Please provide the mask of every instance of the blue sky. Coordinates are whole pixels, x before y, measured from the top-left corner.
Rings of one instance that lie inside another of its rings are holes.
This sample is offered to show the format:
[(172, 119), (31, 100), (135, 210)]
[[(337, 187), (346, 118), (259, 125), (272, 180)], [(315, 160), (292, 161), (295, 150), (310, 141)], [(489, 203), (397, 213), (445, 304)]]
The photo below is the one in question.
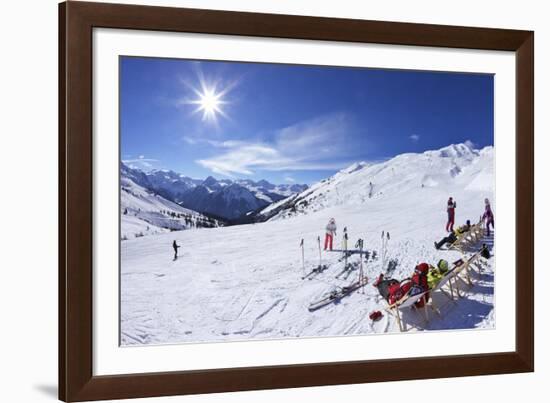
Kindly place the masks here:
[(120, 68), (121, 157), (126, 163), (144, 170), (170, 169), (195, 178), (204, 177), (266, 179), (274, 183), (311, 183), (324, 178), (356, 161), (381, 161), (405, 152), (418, 152), (440, 148), (453, 143), (471, 142), (477, 149), (493, 144), (493, 75), (487, 75), (329, 67), (122, 57)]

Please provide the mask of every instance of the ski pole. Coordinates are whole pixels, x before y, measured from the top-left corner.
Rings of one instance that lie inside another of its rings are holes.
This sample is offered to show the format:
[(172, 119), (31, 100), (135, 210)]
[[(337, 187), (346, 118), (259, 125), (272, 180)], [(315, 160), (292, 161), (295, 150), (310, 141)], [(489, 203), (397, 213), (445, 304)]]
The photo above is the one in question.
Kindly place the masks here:
[(384, 264), (385, 264), (387, 257), (387, 250), (388, 242), (390, 238), (390, 235), (388, 231), (386, 234), (387, 235), (384, 248)]
[(319, 270), (322, 266), (321, 249), (321, 245), (320, 236), (318, 236), (318, 241), (319, 257)]
[(384, 241), (385, 231), (382, 231), (381, 238), (381, 247), (380, 251), (381, 259), (381, 271), (385, 270), (384, 269)]
[(360, 266), (359, 279), (359, 283), (361, 286), (361, 292), (364, 293), (363, 283), (364, 279), (363, 266), (363, 258), (362, 260), (363, 254), (363, 240), (361, 239), (359, 239), (357, 243), (358, 243), (359, 252), (360, 258)]
[(347, 245), (348, 237), (347, 231), (346, 227), (344, 230), (344, 257), (345, 263), (344, 268), (347, 268), (348, 266), (348, 261), (347, 263), (348, 255)]
[(302, 265), (303, 273), (305, 276), (305, 269), (304, 252), (304, 240), (302, 237), (300, 244), (301, 249), (302, 253)]

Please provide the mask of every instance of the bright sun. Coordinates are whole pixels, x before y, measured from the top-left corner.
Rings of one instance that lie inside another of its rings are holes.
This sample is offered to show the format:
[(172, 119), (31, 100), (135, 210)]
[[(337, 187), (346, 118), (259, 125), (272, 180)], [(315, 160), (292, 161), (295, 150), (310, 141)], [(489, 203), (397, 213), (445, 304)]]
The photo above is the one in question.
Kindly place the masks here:
[(197, 105), (195, 112), (202, 112), (202, 117), (204, 121), (210, 121), (216, 123), (218, 115), (227, 116), (223, 111), (222, 106), (229, 103), (223, 99), (223, 97), (229, 89), (221, 91), (217, 91), (215, 86), (208, 86), (203, 82), (201, 82), (201, 90), (193, 89), (193, 90), (197, 96), (197, 99), (185, 102), (187, 103)]
[(213, 91), (207, 90), (204, 93), (200, 94), (199, 105), (199, 110), (203, 111), (206, 116), (214, 117), (215, 113), (221, 111), (220, 108), (221, 102), (220, 98), (220, 94), (215, 94)]

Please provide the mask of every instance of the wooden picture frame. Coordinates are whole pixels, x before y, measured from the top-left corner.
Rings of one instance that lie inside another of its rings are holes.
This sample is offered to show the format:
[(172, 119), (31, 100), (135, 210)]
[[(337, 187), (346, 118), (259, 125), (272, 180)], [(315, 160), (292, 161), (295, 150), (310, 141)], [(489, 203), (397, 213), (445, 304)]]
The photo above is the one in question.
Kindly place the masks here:
[[(534, 105), (534, 33), (530, 31), (479, 28), (294, 16), (81, 2), (67, 2), (59, 5), (59, 398), (65, 401), (76, 401), (127, 398), (358, 383), (525, 372), (534, 370)], [(92, 263), (94, 259), (92, 243), (93, 204), (92, 189), (92, 30), (98, 27), (161, 31), (369, 43), (512, 51), (516, 53), (516, 237), (516, 350), (502, 353), (289, 365), (104, 376), (93, 376)]]

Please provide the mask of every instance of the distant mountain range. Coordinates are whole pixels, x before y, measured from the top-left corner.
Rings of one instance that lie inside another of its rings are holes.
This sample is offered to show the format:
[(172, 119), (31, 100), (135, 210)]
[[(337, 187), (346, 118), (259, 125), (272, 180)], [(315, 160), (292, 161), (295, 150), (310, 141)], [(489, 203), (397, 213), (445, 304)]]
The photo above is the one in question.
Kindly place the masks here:
[(251, 214), (295, 194), (300, 193), (307, 189), (307, 185), (293, 184), (275, 185), (263, 179), (257, 182), (250, 180), (232, 180), (226, 179), (218, 180), (211, 176), (203, 180), (199, 179), (194, 179), (170, 170), (155, 170), (148, 172), (133, 168), (121, 163), (121, 177), (126, 180), (130, 180), (143, 188), (161, 196), (165, 199), (185, 208), (198, 212), (211, 215), (229, 221), (242, 219)]

